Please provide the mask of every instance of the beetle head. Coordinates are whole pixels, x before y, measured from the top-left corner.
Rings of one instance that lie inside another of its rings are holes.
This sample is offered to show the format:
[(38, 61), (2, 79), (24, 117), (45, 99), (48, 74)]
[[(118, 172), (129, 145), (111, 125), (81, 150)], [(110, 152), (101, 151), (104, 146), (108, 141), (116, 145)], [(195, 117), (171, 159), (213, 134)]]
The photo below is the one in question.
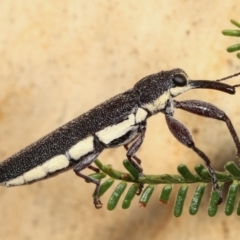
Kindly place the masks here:
[(195, 89), (199, 88), (204, 89), (212, 89), (225, 92), (225, 93), (234, 94), (235, 92), (235, 87), (240, 86), (238, 85), (233, 86), (220, 82), (229, 78), (234, 77), (240, 74), (238, 73), (216, 81), (200, 80), (190, 80), (188, 76), (184, 70), (178, 68), (168, 71), (162, 71), (158, 73), (150, 75), (142, 79), (134, 85), (134, 89), (138, 91), (140, 96), (139, 97), (140, 104), (151, 112), (153, 113), (157, 112), (165, 107), (168, 100), (181, 94), (191, 89)]
[(162, 71), (158, 73), (147, 76), (136, 83), (134, 87), (140, 94), (140, 99), (141, 103), (147, 103), (151, 102), (155, 100), (167, 92), (170, 93), (171, 90), (171, 96), (176, 96), (183, 92), (184, 92), (190, 89), (190, 87), (188, 83), (188, 77), (186, 73), (181, 69), (172, 69), (174, 70), (166, 71)]

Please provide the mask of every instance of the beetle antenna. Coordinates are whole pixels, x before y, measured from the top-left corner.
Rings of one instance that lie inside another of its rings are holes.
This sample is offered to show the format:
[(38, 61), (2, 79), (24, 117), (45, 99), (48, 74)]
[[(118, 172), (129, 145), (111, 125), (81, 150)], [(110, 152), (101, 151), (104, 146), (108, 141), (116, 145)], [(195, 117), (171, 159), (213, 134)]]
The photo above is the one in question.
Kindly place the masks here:
[[(236, 73), (232, 75), (226, 77), (216, 80), (217, 81), (223, 81), (227, 79), (235, 77), (239, 75), (240, 75), (240, 72)], [(240, 86), (240, 85), (235, 85), (234, 87)]]

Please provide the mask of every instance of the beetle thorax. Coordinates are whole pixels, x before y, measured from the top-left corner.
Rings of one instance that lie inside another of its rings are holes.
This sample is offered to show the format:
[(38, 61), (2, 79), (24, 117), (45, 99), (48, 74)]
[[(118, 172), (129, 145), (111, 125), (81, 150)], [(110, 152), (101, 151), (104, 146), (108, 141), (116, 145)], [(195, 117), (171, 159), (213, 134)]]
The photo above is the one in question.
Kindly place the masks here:
[(147, 110), (152, 114), (162, 111), (166, 107), (167, 103), (180, 94), (184, 93), (192, 88), (188, 83), (188, 77), (186, 73), (181, 69), (174, 69), (169, 71), (164, 71), (154, 74), (148, 76), (142, 79), (134, 85), (134, 89), (136, 89), (139, 94), (139, 102), (141, 107)]
[(169, 91), (170, 90), (166, 91), (162, 94), (156, 99), (151, 102), (147, 103), (142, 105), (142, 108), (146, 109), (153, 114), (154, 114), (164, 109), (171, 97), (171, 95)]

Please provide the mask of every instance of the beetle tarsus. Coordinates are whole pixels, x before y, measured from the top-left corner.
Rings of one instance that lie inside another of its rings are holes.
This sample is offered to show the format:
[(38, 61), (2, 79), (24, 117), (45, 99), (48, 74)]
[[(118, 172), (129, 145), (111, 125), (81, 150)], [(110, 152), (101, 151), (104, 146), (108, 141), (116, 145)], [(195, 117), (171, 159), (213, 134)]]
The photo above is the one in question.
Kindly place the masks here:
[(100, 209), (102, 206), (103, 205), (98, 197), (94, 197), (94, 201), (93, 201), (96, 209)]
[(223, 198), (222, 191), (219, 186), (218, 183), (216, 187), (217, 187), (216, 191), (217, 189), (219, 197), (217, 204), (215, 205), (221, 205), (222, 201), (223, 203)]
[(215, 179), (215, 181), (213, 183), (213, 190), (218, 192), (218, 197), (219, 195), (218, 202), (217, 201), (216, 205), (220, 205), (223, 201), (223, 198), (222, 191), (217, 181), (217, 179)]
[(137, 196), (141, 195), (142, 191), (144, 187), (144, 184), (142, 183), (140, 183), (138, 189), (136, 193), (136, 195), (139, 195)]

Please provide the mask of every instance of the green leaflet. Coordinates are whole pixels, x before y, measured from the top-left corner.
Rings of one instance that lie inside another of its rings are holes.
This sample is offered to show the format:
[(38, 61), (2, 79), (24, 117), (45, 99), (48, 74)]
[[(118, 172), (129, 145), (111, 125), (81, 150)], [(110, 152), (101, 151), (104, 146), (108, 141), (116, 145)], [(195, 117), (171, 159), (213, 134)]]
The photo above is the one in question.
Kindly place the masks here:
[[(223, 29), (222, 34), (226, 36), (236, 37), (240, 37), (240, 30), (233, 29), (235, 30), (224, 30)], [(231, 53), (232, 52), (234, 52), (240, 50), (240, 44), (236, 44), (234, 45), (233, 45), (227, 48), (227, 51)], [(231, 19), (231, 23), (235, 26), (239, 28), (240, 28), (240, 23), (236, 22), (238, 21), (232, 20)], [(240, 53), (237, 53), (237, 57), (240, 58)]]
[[(101, 184), (99, 192), (99, 197), (106, 193), (108, 189), (110, 189), (115, 181), (120, 180), (119, 184), (115, 187), (106, 207), (110, 210), (114, 210), (119, 202), (126, 189), (128, 190), (122, 200), (122, 208), (125, 209), (129, 208), (134, 198), (139, 191), (140, 183), (145, 185), (139, 200), (139, 206), (146, 206), (151, 198), (156, 185), (163, 184), (160, 196), (158, 200), (166, 205), (174, 196), (172, 192), (174, 185), (180, 184), (180, 187), (176, 196), (173, 212), (175, 217), (180, 217), (182, 214), (185, 202), (187, 196), (191, 198), (189, 209), (190, 215), (195, 215), (199, 211), (202, 199), (204, 196), (206, 185), (208, 184), (212, 185), (210, 176), (207, 170), (203, 165), (199, 164), (194, 167), (195, 172), (191, 171), (186, 165), (179, 165), (178, 168), (179, 175), (164, 174), (160, 175), (144, 175), (138, 178), (138, 173), (131, 164), (129, 164), (127, 160), (124, 160), (123, 164), (127, 172), (121, 172), (108, 165), (104, 165), (98, 160), (95, 161), (96, 165), (100, 168), (101, 172), (92, 174), (91, 177), (97, 179), (101, 179), (106, 176), (110, 177)], [(225, 182), (231, 182), (226, 199), (224, 199), (225, 208), (225, 214), (228, 216), (232, 214), (236, 210), (236, 214), (240, 216), (240, 201), (238, 201), (236, 207), (237, 195), (239, 191), (240, 170), (234, 162), (227, 162), (224, 167), (225, 171), (223, 172), (216, 172), (216, 176), (220, 186), (223, 189)], [(212, 190), (208, 206), (208, 215), (212, 217), (216, 215), (218, 210), (218, 205), (219, 193)], [(192, 197), (187, 194), (189, 185), (198, 183)], [(130, 188), (127, 186), (127, 182), (131, 182)], [(162, 207), (162, 205), (158, 205), (157, 207)]]

